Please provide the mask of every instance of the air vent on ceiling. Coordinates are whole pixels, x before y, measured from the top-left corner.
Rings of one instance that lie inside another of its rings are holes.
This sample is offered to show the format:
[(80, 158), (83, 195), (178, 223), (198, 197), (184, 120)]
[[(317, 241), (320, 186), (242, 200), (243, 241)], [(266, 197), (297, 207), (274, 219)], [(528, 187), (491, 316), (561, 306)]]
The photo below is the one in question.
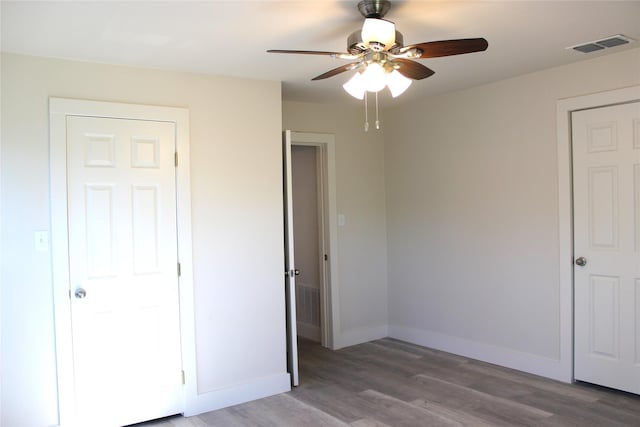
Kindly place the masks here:
[(565, 49), (572, 49), (584, 53), (588, 53), (630, 43), (635, 41), (635, 40), (625, 36), (619, 34), (612, 36), (599, 40), (578, 45), (568, 47)]

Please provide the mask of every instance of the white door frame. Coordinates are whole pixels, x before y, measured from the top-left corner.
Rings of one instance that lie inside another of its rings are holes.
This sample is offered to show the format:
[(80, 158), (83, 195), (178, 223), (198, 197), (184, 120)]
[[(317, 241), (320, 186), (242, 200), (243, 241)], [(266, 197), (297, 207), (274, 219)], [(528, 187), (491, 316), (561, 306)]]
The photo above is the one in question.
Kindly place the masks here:
[(336, 349), (336, 337), (339, 337), (340, 326), (339, 311), (338, 253), (337, 248), (337, 221), (336, 190), (335, 139), (333, 134), (299, 132), (291, 132), (291, 146), (314, 146), (318, 151), (318, 171), (321, 176), (320, 180), (319, 197), (323, 198), (323, 211), (319, 219), (325, 222), (322, 227), (324, 231), (323, 235), (319, 236), (322, 254), (328, 254), (328, 259), (325, 263), (330, 273), (326, 274), (326, 268), (321, 269), (321, 290), (320, 294), (321, 306), (321, 345), (332, 349)]
[(74, 407), (75, 395), (73, 373), (71, 306), (70, 302), (68, 238), (66, 116), (84, 116), (172, 122), (176, 124), (176, 150), (179, 155), (179, 165), (176, 169), (176, 184), (178, 251), (181, 273), (179, 280), (179, 290), (182, 367), (185, 379), (183, 394), (183, 410), (192, 398), (197, 396), (196, 373), (192, 262), (189, 144), (189, 114), (188, 109), (57, 98), (49, 98), (50, 127), (50, 189), (52, 270), (57, 373), (59, 426), (74, 426)]
[(558, 378), (570, 382), (574, 381), (573, 362), (574, 319), (573, 314), (573, 289), (574, 285), (573, 274), (573, 217), (572, 194), (571, 113), (576, 111), (632, 102), (640, 100), (640, 85), (560, 100), (557, 103), (557, 153), (558, 157), (559, 233), (559, 274), (560, 296), (560, 372)]

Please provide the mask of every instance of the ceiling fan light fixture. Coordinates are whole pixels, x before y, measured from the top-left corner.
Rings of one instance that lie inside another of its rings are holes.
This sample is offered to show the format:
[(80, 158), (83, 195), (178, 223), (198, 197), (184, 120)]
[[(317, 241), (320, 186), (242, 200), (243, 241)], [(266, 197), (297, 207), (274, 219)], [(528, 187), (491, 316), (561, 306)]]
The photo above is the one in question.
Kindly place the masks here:
[(408, 89), (412, 82), (412, 80), (402, 75), (401, 73), (394, 69), (392, 72), (387, 74), (387, 85), (393, 97), (397, 97), (403, 93)]
[(360, 72), (356, 72), (351, 79), (344, 84), (343, 85), (344, 90), (356, 99), (363, 100), (366, 91), (364, 78)]
[(362, 28), (361, 35), (362, 42), (367, 46), (371, 46), (377, 43), (383, 46), (385, 50), (391, 48), (395, 43), (395, 38), (396, 34), (395, 25), (393, 22), (382, 19), (372, 18), (366, 18)]
[(387, 78), (386, 73), (384, 69), (378, 62), (373, 62), (368, 64), (364, 72), (362, 73), (365, 89), (370, 92), (378, 92), (382, 90), (386, 86), (387, 82)]
[[(388, 86), (392, 96), (396, 98), (405, 92), (415, 80), (421, 80), (431, 76), (436, 72), (415, 60), (422, 59), (444, 57), (485, 51), (489, 46), (485, 38), (470, 38), (425, 42), (405, 46), (402, 33), (396, 30), (394, 22), (383, 19), (390, 8), (390, 0), (360, 0), (357, 7), (364, 19), (361, 29), (354, 30), (347, 38), (347, 52), (296, 50), (270, 50), (266, 52), (295, 54), (322, 55), (355, 62), (334, 68), (312, 79), (321, 80), (349, 71), (356, 71), (343, 86), (344, 90), (357, 99), (365, 101), (365, 132), (368, 128), (367, 109), (368, 92), (373, 92), (376, 104), (376, 128), (379, 129), (378, 110), (378, 92)], [(623, 43), (621, 35), (601, 41), (611, 46)]]

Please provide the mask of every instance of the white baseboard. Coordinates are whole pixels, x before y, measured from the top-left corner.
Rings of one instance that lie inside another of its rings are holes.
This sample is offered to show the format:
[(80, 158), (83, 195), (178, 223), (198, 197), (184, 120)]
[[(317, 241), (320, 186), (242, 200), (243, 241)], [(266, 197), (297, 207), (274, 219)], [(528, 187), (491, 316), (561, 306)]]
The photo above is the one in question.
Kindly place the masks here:
[(381, 325), (376, 327), (368, 328), (353, 329), (342, 332), (338, 337), (334, 337), (334, 350), (375, 340), (387, 337), (388, 335), (388, 325)]
[(308, 339), (313, 341), (320, 342), (321, 340), (321, 332), (320, 327), (301, 322), (297, 322), (297, 335)]
[(184, 416), (192, 416), (238, 404), (289, 391), (291, 390), (290, 377), (288, 373), (283, 373), (257, 379), (249, 382), (189, 397), (186, 398)]
[(568, 383), (572, 382), (572, 374), (571, 361), (549, 358), (533, 354), (521, 352), (511, 349), (491, 345), (458, 337), (440, 334), (430, 331), (394, 325), (389, 325), (389, 337), (419, 345), (502, 366), (557, 380)]

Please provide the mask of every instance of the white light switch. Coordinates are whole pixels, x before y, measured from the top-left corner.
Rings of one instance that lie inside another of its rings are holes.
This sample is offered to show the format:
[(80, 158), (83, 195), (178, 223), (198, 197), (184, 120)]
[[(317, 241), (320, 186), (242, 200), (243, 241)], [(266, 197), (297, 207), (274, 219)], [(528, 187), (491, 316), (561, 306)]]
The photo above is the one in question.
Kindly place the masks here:
[(34, 234), (35, 246), (35, 250), (39, 252), (45, 252), (49, 250), (49, 245), (48, 232), (46, 231), (35, 231)]
[(341, 226), (345, 226), (346, 221), (345, 216), (344, 214), (338, 214), (338, 225)]

